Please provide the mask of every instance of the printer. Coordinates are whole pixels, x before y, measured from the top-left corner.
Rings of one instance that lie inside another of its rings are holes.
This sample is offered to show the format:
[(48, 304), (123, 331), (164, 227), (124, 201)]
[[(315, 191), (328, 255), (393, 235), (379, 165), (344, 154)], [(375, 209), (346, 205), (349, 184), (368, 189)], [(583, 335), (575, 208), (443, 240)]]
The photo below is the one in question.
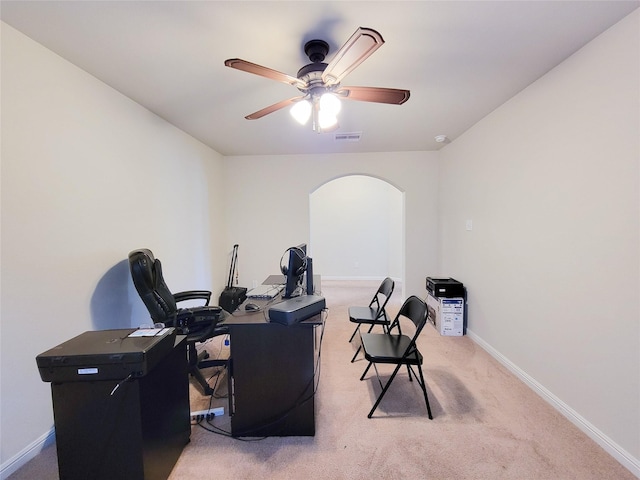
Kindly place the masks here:
[(466, 298), (466, 292), (463, 284), (460, 282), (452, 278), (440, 278), (426, 277), (426, 288), (430, 295), (434, 297), (457, 298), (455, 297)]
[(176, 332), (175, 328), (152, 329), (147, 336), (147, 331), (135, 329), (126, 329), (87, 331), (37, 356), (36, 361), (41, 378), (44, 382), (66, 382), (108, 380), (121, 380), (128, 376), (137, 377), (144, 376), (160, 362), (174, 347)]

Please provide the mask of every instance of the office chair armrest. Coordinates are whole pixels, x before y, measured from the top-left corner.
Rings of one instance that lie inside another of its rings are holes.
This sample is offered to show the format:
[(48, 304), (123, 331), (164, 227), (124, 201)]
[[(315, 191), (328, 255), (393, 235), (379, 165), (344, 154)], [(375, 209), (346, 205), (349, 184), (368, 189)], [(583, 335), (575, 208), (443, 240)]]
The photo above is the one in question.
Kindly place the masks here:
[(202, 306), (202, 307), (185, 308), (179, 310), (175, 319), (175, 325), (181, 333), (187, 334), (187, 340), (199, 342), (223, 332), (217, 333), (223, 327), (219, 324), (225, 319), (224, 311), (219, 307)]
[(188, 291), (180, 292), (173, 294), (176, 303), (188, 300), (194, 300), (201, 299), (205, 300), (205, 306), (208, 306), (209, 304), (212, 293), (211, 291), (199, 290)]
[(212, 325), (201, 330), (191, 331), (188, 333), (187, 338), (188, 341), (201, 342), (213, 337), (229, 334), (229, 331), (228, 327), (223, 327), (216, 325)]

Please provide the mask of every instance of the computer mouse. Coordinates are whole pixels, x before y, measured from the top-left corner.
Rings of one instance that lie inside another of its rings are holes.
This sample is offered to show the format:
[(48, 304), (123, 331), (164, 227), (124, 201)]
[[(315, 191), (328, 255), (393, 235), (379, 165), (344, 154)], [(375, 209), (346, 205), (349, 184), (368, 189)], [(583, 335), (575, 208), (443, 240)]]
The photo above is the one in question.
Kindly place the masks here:
[(261, 308), (257, 305), (253, 303), (247, 303), (245, 306), (245, 310), (248, 311), (256, 311), (260, 309)]

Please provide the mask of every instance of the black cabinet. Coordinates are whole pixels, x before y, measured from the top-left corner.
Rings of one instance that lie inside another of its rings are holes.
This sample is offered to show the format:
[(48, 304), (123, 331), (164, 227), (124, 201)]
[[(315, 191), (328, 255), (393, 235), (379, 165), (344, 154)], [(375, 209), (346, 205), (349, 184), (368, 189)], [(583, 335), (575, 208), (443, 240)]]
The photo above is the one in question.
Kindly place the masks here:
[(54, 382), (51, 384), (54, 412), (56, 440), (60, 480), (136, 480), (158, 480), (167, 478), (190, 437), (190, 414), (185, 336), (176, 336), (173, 349), (143, 376), (132, 378), (124, 382), (112, 380)]

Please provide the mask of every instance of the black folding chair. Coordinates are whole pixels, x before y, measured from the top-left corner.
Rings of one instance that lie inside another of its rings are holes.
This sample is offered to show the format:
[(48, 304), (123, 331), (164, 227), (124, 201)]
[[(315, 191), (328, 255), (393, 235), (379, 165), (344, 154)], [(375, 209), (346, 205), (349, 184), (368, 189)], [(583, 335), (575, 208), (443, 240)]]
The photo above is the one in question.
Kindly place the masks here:
[[(403, 364), (407, 366), (409, 380), (412, 381), (412, 376), (415, 376), (423, 392), (429, 419), (433, 419), (430, 407), (421, 365), (423, 361), (423, 357), (418, 350), (416, 342), (427, 320), (427, 307), (424, 301), (415, 296), (411, 296), (405, 301), (390, 327), (388, 332), (381, 334), (366, 333), (361, 335), (363, 349), (365, 357), (369, 362), (360, 379), (363, 380), (369, 369), (373, 364), (382, 390), (368, 416), (370, 419)], [(396, 364), (395, 368), (387, 383), (383, 386), (376, 367), (377, 363), (386, 364)], [(407, 319), (415, 325), (415, 332), (412, 337), (402, 334), (400, 320)], [(413, 367), (417, 367), (418, 375), (414, 372)], [(398, 333), (392, 333), (396, 328)]]
[[(375, 325), (381, 325), (384, 331), (388, 332), (390, 322), (386, 312), (385, 308), (394, 290), (394, 282), (391, 278), (387, 277), (381, 283), (368, 306), (353, 306), (349, 307), (349, 320), (357, 325), (349, 340), (351, 342), (363, 323), (369, 325), (368, 333), (370, 333)], [(351, 360), (352, 364), (353, 363), (361, 349), (360, 345)]]

